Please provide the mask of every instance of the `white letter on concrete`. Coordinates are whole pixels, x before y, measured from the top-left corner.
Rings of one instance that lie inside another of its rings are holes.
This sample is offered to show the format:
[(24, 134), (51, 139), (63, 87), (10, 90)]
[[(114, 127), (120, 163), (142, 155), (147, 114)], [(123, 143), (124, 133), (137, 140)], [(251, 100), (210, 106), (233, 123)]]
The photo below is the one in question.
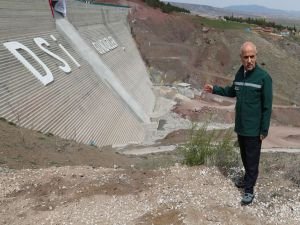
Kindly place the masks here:
[(102, 42), (106, 47), (108, 50), (109, 51), (113, 49), (112, 45), (111, 47), (109, 40), (108, 42), (108, 39), (104, 38), (102, 41)]
[(59, 45), (59, 46), (67, 55), (75, 64), (79, 69), (81, 66), (69, 52), (60, 44)]
[[(53, 81), (54, 79), (52, 74), (48, 67), (28, 48), (22, 44), (18, 42), (12, 41), (14, 42), (7, 42), (3, 44), (25, 67), (32, 73), (33, 73), (35, 77), (41, 81), (44, 85), (46, 85)], [(46, 75), (41, 75), (25, 58), (16, 50), (20, 49), (24, 50), (36, 60), (42, 67), (46, 73)]]
[(64, 64), (64, 66), (59, 66), (59, 68), (63, 70), (66, 74), (67, 73), (71, 72), (71, 68), (70, 67), (66, 61), (50, 51), (44, 47), (43, 46), (44, 43), (46, 46), (49, 46), (49, 43), (45, 40), (43, 38), (37, 37), (39, 38), (34, 38), (34, 42), (45, 52), (54, 58), (58, 60)]
[(114, 39), (110, 36), (108, 36), (108, 39), (113, 47), (114, 48), (118, 47), (118, 45)]
[(103, 40), (99, 40), (99, 44), (101, 45), (105, 52), (106, 53), (110, 51), (110, 50), (105, 44)]

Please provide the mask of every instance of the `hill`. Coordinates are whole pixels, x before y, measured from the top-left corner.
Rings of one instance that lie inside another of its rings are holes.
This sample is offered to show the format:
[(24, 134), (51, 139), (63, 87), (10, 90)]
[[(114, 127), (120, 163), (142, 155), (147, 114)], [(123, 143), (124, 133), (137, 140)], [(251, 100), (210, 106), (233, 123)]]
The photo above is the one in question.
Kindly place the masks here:
[(284, 18), (296, 19), (300, 19), (300, 11), (290, 11), (275, 9), (273, 9), (266, 7), (258, 5), (234, 5), (232, 6), (224, 7), (225, 10), (229, 10), (233, 12), (237, 12), (241, 13), (241, 12), (250, 14), (252, 15), (261, 16), (273, 18), (279, 17)]
[(271, 9), (257, 5), (253, 5), (231, 6), (222, 8), (205, 5), (195, 4), (182, 3), (172, 2), (172, 4), (189, 10), (193, 13), (202, 16), (213, 18), (217, 18), (221, 16), (231, 16), (249, 18), (247, 17), (256, 18), (264, 18), (269, 21), (275, 22), (275, 23), (284, 25), (285, 26), (295, 26), (300, 29), (300, 13), (297, 11), (287, 11), (281, 10)]
[(236, 70), (240, 66), (239, 51), (240, 45), (247, 40), (251, 40), (257, 45), (259, 53), (258, 58), (258, 63), (267, 70), (272, 76), (274, 83), (275, 99), (275, 103), (291, 105), (289, 104), (300, 104), (299, 84), (299, 74), (300, 46), (299, 42), (267, 33), (248, 32), (250, 25), (195, 16), (177, 14), (167, 15), (160, 12), (159, 10), (150, 9), (147, 11), (137, 11), (131, 15), (131, 20), (136, 22), (131, 23), (133, 33), (142, 55), (144, 59), (150, 67), (154, 69), (153, 78), (154, 83), (170, 83), (182, 81), (190, 83), (199, 89), (205, 82), (210, 81), (219, 84), (228, 84), (235, 74)]
[(185, 3), (171, 2), (171, 4), (185, 8), (194, 12), (197, 13), (205, 14), (213, 16), (229, 16), (233, 13), (239, 16), (244, 17), (252, 16), (253, 17), (275, 18), (296, 19), (300, 19), (300, 12), (298, 11), (290, 11), (270, 8), (259, 5), (233, 5), (225, 7), (215, 7), (207, 5), (195, 4)]

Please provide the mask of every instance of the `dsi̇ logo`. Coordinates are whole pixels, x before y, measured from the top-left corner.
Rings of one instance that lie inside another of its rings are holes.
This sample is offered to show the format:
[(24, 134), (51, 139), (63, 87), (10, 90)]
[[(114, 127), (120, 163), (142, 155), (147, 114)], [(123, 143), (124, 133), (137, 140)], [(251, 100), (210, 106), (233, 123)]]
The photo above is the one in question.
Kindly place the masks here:
[[(21, 43), (16, 41), (11, 41), (13, 42), (6, 42), (2, 44), (23, 64), (37, 79), (41, 81), (43, 85), (46, 85), (50, 83), (54, 80), (54, 78), (52, 73), (45, 63), (33, 52), (27, 47)], [(49, 50), (45, 47), (51, 46), (50, 45), (45, 39), (38, 37), (33, 39), (33, 40), (38, 47), (43, 51), (55, 59), (61, 62), (63, 64), (60, 66), (58, 66), (62, 71), (66, 73), (70, 73), (71, 72), (71, 68), (67, 62), (62, 58)], [(46, 74), (42, 74), (34, 68), (34, 67), (19, 51), (21, 50), (26, 51), (43, 69), (45, 73)], [(58, 44), (59, 46), (66, 54), (75, 64), (78, 68), (80, 65), (64, 47), (60, 44)], [(52, 35), (49, 36), (56, 42), (56, 38)]]

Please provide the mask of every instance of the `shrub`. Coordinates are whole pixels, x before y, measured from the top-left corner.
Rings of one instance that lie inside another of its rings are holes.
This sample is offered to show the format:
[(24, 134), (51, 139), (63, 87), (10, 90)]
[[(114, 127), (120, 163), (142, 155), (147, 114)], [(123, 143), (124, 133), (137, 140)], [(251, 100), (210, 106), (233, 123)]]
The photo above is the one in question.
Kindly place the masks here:
[(234, 144), (233, 137), (233, 133), (232, 129), (217, 131), (218, 130), (207, 131), (207, 122), (201, 126), (193, 125), (190, 133), (190, 137), (187, 143), (180, 147), (184, 158), (184, 163), (190, 166), (199, 165), (216, 166), (224, 168), (228, 168), (238, 166), (239, 159), (239, 155)]
[(51, 132), (48, 132), (44, 134), (49, 137), (53, 137), (54, 136)]
[(13, 126), (17, 126), (14, 122), (10, 121), (9, 120), (8, 124)]
[(290, 167), (287, 172), (286, 171), (285, 177), (294, 183), (299, 187), (300, 187), (300, 168), (296, 166), (290, 166)]

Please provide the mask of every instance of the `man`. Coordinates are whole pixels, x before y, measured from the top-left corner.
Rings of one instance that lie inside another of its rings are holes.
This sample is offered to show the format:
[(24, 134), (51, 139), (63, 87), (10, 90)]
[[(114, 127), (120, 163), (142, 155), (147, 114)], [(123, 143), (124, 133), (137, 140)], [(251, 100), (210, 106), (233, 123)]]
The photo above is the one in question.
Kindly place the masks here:
[(236, 97), (235, 133), (237, 133), (241, 156), (245, 172), (244, 178), (237, 181), (234, 184), (239, 188), (244, 188), (244, 193), (241, 202), (244, 205), (250, 204), (254, 198), (254, 188), (258, 175), (259, 164), (262, 140), (268, 135), (268, 133), (272, 108), (272, 80), (268, 73), (257, 65), (256, 62), (257, 53), (256, 46), (251, 42), (245, 42), (241, 47), (240, 52), (240, 56), (242, 64), (236, 75), (232, 85), (224, 88), (214, 85), (206, 84), (204, 87), (204, 91), (215, 94), (231, 97)]

